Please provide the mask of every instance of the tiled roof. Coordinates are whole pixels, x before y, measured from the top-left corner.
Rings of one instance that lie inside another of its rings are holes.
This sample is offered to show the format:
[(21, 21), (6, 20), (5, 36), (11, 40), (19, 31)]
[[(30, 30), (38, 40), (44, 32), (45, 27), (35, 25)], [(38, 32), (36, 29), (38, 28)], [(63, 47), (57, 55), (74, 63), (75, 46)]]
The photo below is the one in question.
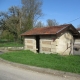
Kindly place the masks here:
[(65, 30), (66, 29), (70, 26), (73, 26), (70, 24), (65, 24), (63, 25), (56, 26), (48, 27), (36, 28), (33, 29), (26, 32), (22, 34), (22, 36), (33, 35), (48, 35), (53, 34), (54, 35)]

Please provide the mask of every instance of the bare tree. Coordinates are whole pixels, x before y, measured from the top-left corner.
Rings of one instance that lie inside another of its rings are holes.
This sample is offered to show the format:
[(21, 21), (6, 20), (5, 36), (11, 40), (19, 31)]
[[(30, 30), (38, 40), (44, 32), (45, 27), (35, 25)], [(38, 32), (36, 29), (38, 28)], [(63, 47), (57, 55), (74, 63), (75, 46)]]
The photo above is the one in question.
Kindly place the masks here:
[(58, 25), (58, 21), (57, 23), (55, 19), (54, 20), (50, 19), (48, 19), (47, 22), (47, 26), (54, 26)]
[(44, 24), (40, 21), (36, 23), (35, 27), (44, 27)]
[[(22, 4), (23, 6), (22, 6), (22, 9), (24, 13), (23, 16), (24, 18), (23, 18), (25, 20), (24, 23), (23, 23), (24, 25), (23, 26), (26, 28), (25, 26), (27, 26), (28, 29), (31, 29), (33, 27), (34, 24), (37, 21), (37, 19), (42, 16), (42, 10), (41, 11), (42, 1), (41, 0), (22, 0)], [(26, 25), (25, 25), (26, 24)]]

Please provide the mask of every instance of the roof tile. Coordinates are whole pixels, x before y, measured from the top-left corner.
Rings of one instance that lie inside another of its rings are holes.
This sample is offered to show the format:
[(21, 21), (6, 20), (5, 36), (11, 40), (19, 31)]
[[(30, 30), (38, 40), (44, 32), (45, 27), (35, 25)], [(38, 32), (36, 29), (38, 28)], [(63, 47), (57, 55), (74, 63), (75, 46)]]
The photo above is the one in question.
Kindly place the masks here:
[(36, 28), (33, 29), (26, 32), (22, 34), (22, 36), (31, 35), (44, 35), (55, 34), (65, 28), (71, 25), (72, 24), (66, 24), (57, 26), (48, 27)]

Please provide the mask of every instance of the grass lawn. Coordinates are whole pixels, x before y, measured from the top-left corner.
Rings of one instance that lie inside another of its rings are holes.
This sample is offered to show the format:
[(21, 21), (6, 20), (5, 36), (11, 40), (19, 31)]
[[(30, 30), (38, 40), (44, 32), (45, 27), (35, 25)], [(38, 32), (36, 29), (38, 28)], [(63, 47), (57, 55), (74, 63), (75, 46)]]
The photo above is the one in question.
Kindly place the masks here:
[(76, 73), (80, 74), (80, 56), (72, 56), (74, 55), (67, 56), (63, 56), (56, 54), (36, 54), (30, 51), (25, 51), (27, 50), (23, 51), (19, 51), (11, 52), (3, 54), (0, 54), (0, 57), (7, 60), (14, 62), (28, 65), (41, 67), (46, 68), (48, 68), (58, 70), (62, 70), (63, 71)]
[(0, 42), (0, 47), (22, 47), (24, 45), (18, 42)]

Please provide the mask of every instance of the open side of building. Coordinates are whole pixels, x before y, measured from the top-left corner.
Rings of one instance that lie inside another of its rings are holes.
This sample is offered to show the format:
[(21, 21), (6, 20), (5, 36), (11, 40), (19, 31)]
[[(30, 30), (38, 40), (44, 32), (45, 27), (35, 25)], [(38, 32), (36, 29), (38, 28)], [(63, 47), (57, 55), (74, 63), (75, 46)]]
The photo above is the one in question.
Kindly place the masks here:
[(72, 24), (66, 24), (64, 25), (57, 26), (47, 27), (39, 28), (35, 28), (22, 34), (23, 37), (24, 35), (24, 49), (26, 50), (30, 50), (34, 52), (43, 53), (47, 54), (51, 53), (53, 54), (58, 53), (62, 55), (62, 54), (65, 55), (73, 54), (73, 47), (75, 39), (79, 37), (79, 33), (74, 27)]

